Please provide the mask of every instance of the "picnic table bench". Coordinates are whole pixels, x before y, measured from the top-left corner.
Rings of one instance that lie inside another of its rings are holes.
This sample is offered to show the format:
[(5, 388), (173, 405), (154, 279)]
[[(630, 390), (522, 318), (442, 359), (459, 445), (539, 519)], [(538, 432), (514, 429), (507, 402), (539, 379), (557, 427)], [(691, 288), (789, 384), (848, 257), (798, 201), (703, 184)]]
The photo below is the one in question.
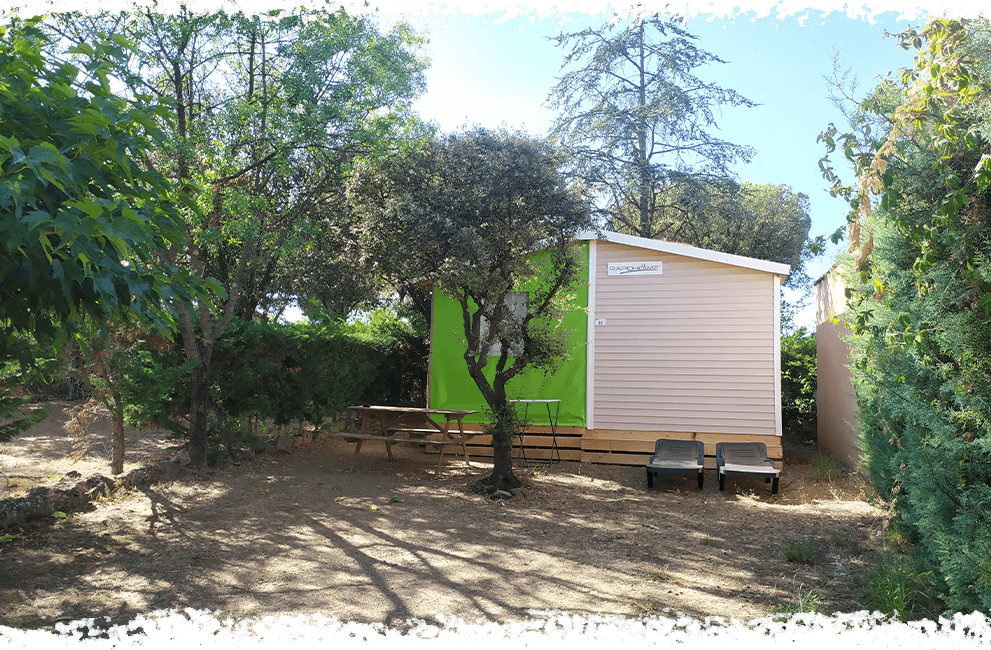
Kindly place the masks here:
[(398, 433), (407, 435), (412, 438), (421, 439), (428, 435), (437, 433), (439, 431), (435, 428), (411, 428), (389, 427), (387, 430), (390, 435)]
[[(457, 410), (410, 407), (361, 405), (349, 407), (362, 415), (362, 421), (360, 433), (340, 432), (333, 435), (355, 444), (355, 451), (350, 470), (353, 471), (363, 442), (372, 441), (385, 443), (389, 461), (393, 460), (391, 448), (395, 444), (415, 444), (423, 447), (430, 446), (439, 450), (437, 470), (440, 469), (446, 448), (453, 445), (460, 446), (467, 465), (469, 461), (465, 442), (477, 432), (464, 432), (461, 420), (467, 415), (478, 412), (471, 410)], [(432, 428), (393, 426), (390, 420), (411, 415), (424, 419)], [(445, 422), (441, 424), (430, 419), (430, 415), (445, 416)], [(451, 430), (451, 423), (456, 421), (458, 425), (456, 432)], [(442, 439), (427, 438), (431, 434), (440, 434)]]

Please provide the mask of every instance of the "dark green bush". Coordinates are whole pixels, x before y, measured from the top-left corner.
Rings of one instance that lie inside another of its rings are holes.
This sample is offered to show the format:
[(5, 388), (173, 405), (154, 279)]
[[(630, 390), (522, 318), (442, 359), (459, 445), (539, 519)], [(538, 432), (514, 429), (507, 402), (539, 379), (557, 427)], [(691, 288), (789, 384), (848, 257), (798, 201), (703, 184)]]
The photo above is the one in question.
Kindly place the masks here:
[(334, 324), (319, 326), (303, 324), (249, 323), (240, 322), (231, 326), (218, 342), (214, 352), (212, 379), (214, 399), (218, 412), (235, 417), (252, 416), (273, 420), (277, 424), (305, 421), (317, 424), (359, 402), (366, 389), (375, 379), (381, 355), (365, 337), (355, 335), (347, 326)]
[(232, 416), (228, 416), (212, 423), (209, 430), (210, 444), (208, 457), (216, 458), (225, 454), (232, 454), (235, 450), (249, 448), (260, 439), (249, 427), (247, 421)]
[(272, 420), (278, 424), (305, 421), (317, 424), (357, 403), (398, 404), (423, 404), (427, 349), (422, 331), (394, 313), (383, 310), (373, 314), (368, 322), (320, 324), (235, 323), (219, 340), (213, 358), (212, 382), (218, 412), (235, 417), (253, 416)]
[(423, 406), (425, 402), (426, 377), (429, 349), (425, 327), (416, 316), (406, 317), (387, 310), (379, 310), (372, 315), (368, 323), (355, 323), (348, 328), (373, 348), (375, 354), (376, 368), (375, 377), (362, 394), (361, 403)]
[[(893, 504), (912, 555), (919, 565), (932, 568), (941, 599), (954, 611), (991, 611), (991, 437), (991, 343), (984, 313), (960, 300), (968, 294), (967, 282), (957, 272), (958, 266), (950, 257), (919, 275), (914, 268), (915, 257), (905, 245), (904, 238), (891, 224), (879, 221), (875, 226), (874, 266), (884, 269), (883, 297), (871, 278), (859, 286), (852, 314), (862, 324), (853, 342), (854, 377), (858, 392), (861, 443), (874, 488)], [(991, 247), (982, 233), (975, 231), (970, 244), (974, 255), (991, 256)], [(921, 284), (936, 290), (918, 291)], [(905, 337), (912, 337), (912, 345), (904, 344)]]
[[(896, 213), (879, 210), (873, 221), (873, 250), (862, 274), (850, 268), (847, 275), (854, 280), (849, 314), (857, 329), (852, 343), (854, 383), (857, 388), (862, 446), (874, 489), (892, 504), (914, 560), (934, 572), (936, 594), (953, 611), (991, 611), (991, 353), (988, 320), (967, 264), (991, 258), (991, 242), (985, 220), (961, 221), (954, 232), (933, 229), (933, 244), (923, 265), (907, 231), (931, 225), (939, 210), (928, 199), (940, 186), (926, 152), (915, 152), (895, 169), (899, 189), (906, 198)], [(985, 192), (974, 201), (986, 215), (991, 206), (991, 198)]]
[(781, 368), (782, 422), (784, 431), (796, 436), (801, 440), (814, 441), (816, 437), (816, 428), (817, 416), (815, 395), (817, 375), (816, 346), (815, 334), (809, 334), (804, 326), (781, 338)]
[[(317, 424), (357, 403), (422, 404), (426, 370), (426, 346), (422, 332), (405, 319), (388, 312), (375, 313), (367, 323), (286, 324), (247, 322), (234, 322), (217, 342), (211, 362), (211, 395), (214, 417), (210, 429), (211, 452), (214, 456), (248, 446), (253, 442), (249, 420), (269, 421), (281, 425), (304, 421)], [(178, 437), (184, 437), (189, 403), (189, 372), (194, 362), (187, 361), (180, 345), (154, 337), (135, 336), (125, 353), (113, 354), (119, 390), (126, 405), (126, 419), (131, 426), (156, 425), (170, 430)]]
[(853, 327), (852, 356), (863, 450), (873, 486), (890, 503), (902, 538), (918, 566), (933, 574), (935, 590), (950, 612), (991, 611), (991, 328), (991, 117), (986, 91), (991, 80), (991, 24), (984, 18), (964, 21), (931, 20), (923, 30), (907, 30), (898, 37), (905, 49), (919, 48), (914, 68), (884, 80), (851, 116), (851, 133), (841, 134), (830, 128), (822, 137), (830, 153), (842, 148), (844, 158), (854, 163), (858, 182), (845, 188), (837, 178), (833, 191), (851, 202), (851, 248), (858, 260), (846, 266), (850, 306), (846, 316)]
[(59, 358), (49, 338), (43, 345), (27, 335), (17, 333), (7, 335), (6, 343), (9, 356), (0, 360), (0, 443), (5, 442), (47, 417), (47, 409), (37, 408), (28, 411), (23, 408), (31, 403), (33, 397), (64, 393), (67, 388), (67, 373), (66, 360)]

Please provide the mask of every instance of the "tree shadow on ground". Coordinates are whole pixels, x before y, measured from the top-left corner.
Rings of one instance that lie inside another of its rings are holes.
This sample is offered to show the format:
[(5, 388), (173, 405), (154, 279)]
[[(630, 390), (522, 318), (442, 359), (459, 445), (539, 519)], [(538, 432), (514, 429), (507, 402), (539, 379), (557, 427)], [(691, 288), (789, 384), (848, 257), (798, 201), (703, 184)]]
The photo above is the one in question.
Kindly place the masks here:
[[(159, 609), (208, 609), (239, 617), (318, 613), (347, 620), (399, 624), (412, 617), (434, 622), (439, 613), (473, 621), (522, 619), (535, 611), (559, 610), (586, 615), (661, 613), (752, 618), (787, 603), (797, 589), (819, 590), (824, 608), (859, 610), (854, 578), (874, 546), (875, 516), (869, 506), (837, 508), (828, 503), (787, 505), (760, 493), (762, 482), (740, 484), (742, 494), (718, 491), (713, 479), (699, 492), (692, 481), (662, 480), (649, 492), (641, 468), (603, 468), (568, 464), (524, 475), (525, 493), (509, 501), (494, 501), (467, 488), (470, 477), (484, 475), (485, 467), (453, 460), (439, 473), (432, 472), (433, 458), (411, 451), (390, 464), (372, 452), (350, 473), (350, 453), (340, 445), (317, 444), (296, 453), (118, 495), (89, 512), (28, 526), (21, 537), (0, 547), (0, 623), (20, 627), (50, 627), (54, 621), (107, 616), (117, 624)], [(784, 561), (781, 548), (795, 540), (811, 540), (814, 556), (805, 564)]]

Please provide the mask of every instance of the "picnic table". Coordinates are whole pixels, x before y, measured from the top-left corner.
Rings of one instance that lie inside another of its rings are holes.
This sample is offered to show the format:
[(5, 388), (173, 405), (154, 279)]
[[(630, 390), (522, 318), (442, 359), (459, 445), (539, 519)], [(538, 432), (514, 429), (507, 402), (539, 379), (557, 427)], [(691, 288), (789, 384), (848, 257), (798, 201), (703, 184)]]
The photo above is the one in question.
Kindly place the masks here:
[[(353, 405), (348, 408), (361, 414), (361, 426), (358, 433), (340, 432), (335, 435), (349, 442), (355, 443), (355, 451), (350, 470), (353, 471), (363, 441), (385, 442), (389, 460), (393, 460), (391, 449), (392, 445), (403, 443), (434, 447), (439, 450), (437, 470), (440, 469), (445, 449), (450, 446), (460, 446), (467, 465), (469, 460), (465, 443), (480, 432), (465, 432), (462, 423), (463, 417), (479, 412), (475, 410), (435, 409), (430, 408), (369, 405)], [(424, 422), (424, 426), (412, 427), (400, 421), (413, 415)], [(446, 419), (443, 424), (431, 419), (431, 415), (442, 416)], [(452, 431), (451, 422), (457, 422), (457, 429)], [(438, 434), (440, 438), (429, 438), (426, 436)]]

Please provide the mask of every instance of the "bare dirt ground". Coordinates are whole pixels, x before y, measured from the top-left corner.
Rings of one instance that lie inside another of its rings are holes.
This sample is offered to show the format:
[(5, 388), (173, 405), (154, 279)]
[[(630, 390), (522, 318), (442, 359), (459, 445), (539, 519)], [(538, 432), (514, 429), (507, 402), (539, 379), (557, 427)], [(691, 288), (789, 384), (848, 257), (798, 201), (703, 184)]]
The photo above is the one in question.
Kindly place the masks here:
[[(720, 493), (714, 471), (707, 471), (704, 491), (697, 491), (694, 480), (662, 477), (647, 491), (644, 468), (564, 463), (545, 470), (520, 470), (524, 493), (508, 501), (493, 501), (469, 488), (469, 479), (487, 475), (490, 464), (453, 458), (437, 474), (435, 456), (397, 444), (391, 464), (382, 445), (365, 445), (355, 471), (349, 472), (353, 447), (337, 438), (323, 437), (288, 453), (261, 456), (252, 463), (202, 472), (184, 470), (177, 480), (113, 494), (87, 511), (31, 523), (0, 544), (0, 626), (50, 629), (56, 622), (103, 616), (118, 624), (153, 610), (184, 608), (218, 610), (237, 618), (320, 613), (346, 620), (400, 624), (411, 617), (433, 622), (438, 612), (471, 621), (517, 621), (540, 611), (633, 616), (647, 613), (752, 618), (805, 605), (827, 612), (864, 610), (858, 579), (882, 542), (883, 514), (868, 502), (870, 487), (859, 475), (846, 473), (831, 481), (815, 479), (813, 448), (786, 443), (780, 494), (772, 496), (763, 480), (742, 478)], [(0, 461), (9, 496), (18, 496), (34, 485), (54, 483), (68, 471), (108, 474), (109, 425), (91, 426), (94, 445), (78, 464), (65, 460), (74, 443), (62, 430), (64, 404), (55, 402), (49, 419), (0, 447)], [(159, 432), (129, 432), (126, 472), (146, 460), (168, 457), (175, 442)], [(782, 550), (810, 542), (809, 562), (786, 562)]]

